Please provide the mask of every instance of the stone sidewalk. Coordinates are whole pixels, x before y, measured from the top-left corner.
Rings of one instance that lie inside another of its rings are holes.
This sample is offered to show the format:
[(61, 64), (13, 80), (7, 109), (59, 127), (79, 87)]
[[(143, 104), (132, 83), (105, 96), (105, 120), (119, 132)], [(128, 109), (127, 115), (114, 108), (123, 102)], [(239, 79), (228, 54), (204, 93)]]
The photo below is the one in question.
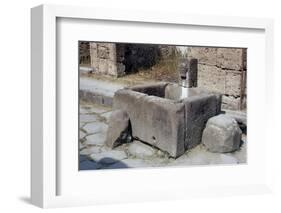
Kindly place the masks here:
[(174, 166), (210, 165), (219, 164), (237, 164), (246, 163), (246, 136), (243, 134), (243, 144), (239, 150), (233, 153), (221, 154), (208, 152), (203, 145), (199, 145), (193, 149), (189, 150), (183, 155), (176, 159), (170, 158), (167, 153), (162, 152), (162, 151), (136, 140), (131, 143), (122, 145), (112, 150), (105, 146), (105, 142), (108, 125), (108, 119), (111, 113), (111, 108), (104, 106), (82, 102), (80, 104), (80, 138), (79, 142), (80, 150), (80, 164), (79, 169), (82, 170), (108, 169), (127, 168), (153, 167)]
[(82, 77), (80, 77), (79, 88), (79, 92), (80, 100), (82, 100), (90, 102), (96, 104), (108, 106), (112, 106), (114, 93), (118, 90), (124, 88), (126, 85), (115, 82), (116, 83), (110, 82), (106, 82), (92, 78)]
[(124, 88), (125, 85), (119, 83), (107, 82), (106, 82), (92, 78), (80, 77), (80, 90), (82, 90), (89, 91), (89, 92), (102, 94), (106, 96), (113, 97), (115, 92), (120, 89)]

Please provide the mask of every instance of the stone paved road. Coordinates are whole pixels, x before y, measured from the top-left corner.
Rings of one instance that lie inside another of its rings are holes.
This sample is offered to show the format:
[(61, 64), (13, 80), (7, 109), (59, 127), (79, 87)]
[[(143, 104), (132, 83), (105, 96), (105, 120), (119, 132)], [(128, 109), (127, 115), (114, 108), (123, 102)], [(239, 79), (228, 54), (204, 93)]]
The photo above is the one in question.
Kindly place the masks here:
[(246, 163), (246, 136), (243, 134), (243, 144), (239, 150), (233, 153), (223, 154), (208, 152), (203, 145), (199, 145), (193, 149), (189, 150), (183, 155), (176, 159), (170, 158), (166, 153), (138, 141), (134, 141), (129, 144), (125, 144), (112, 150), (105, 146), (104, 141), (105, 143), (106, 134), (108, 126), (108, 119), (111, 113), (111, 108), (93, 104), (81, 103), (80, 108), (80, 138), (79, 142), (80, 148), (80, 170), (99, 169), (110, 169), (125, 168), (146, 167), (175, 166), (201, 165), (224, 164), (237, 164)]

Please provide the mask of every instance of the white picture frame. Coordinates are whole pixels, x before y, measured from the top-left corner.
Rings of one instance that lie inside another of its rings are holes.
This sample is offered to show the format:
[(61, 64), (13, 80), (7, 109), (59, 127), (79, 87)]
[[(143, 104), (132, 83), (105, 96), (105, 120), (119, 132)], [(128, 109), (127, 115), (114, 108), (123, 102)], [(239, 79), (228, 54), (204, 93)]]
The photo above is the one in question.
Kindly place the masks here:
[[(255, 122), (254, 116), (258, 113), (264, 113), (262, 118), (266, 124), (271, 119), (269, 110), (265, 111), (265, 106), (272, 109), (273, 101), (270, 92), (273, 87), (271, 80), (273, 76), (273, 23), (271, 19), (205, 16), (199, 15), (155, 13), (144, 11), (125, 11), (108, 9), (66, 6), (42, 5), (31, 9), (32, 73), (32, 99), (31, 108), (32, 116), (31, 121), (32, 125), (31, 168), (31, 199), (32, 203), (43, 208), (65, 206), (88, 205), (100, 203), (129, 202), (136, 202), (142, 200), (159, 200), (211, 196), (237, 195), (270, 192), (272, 174), (270, 160), (270, 151), (274, 145), (267, 140), (263, 144), (266, 149), (249, 146), (257, 152), (252, 159), (260, 159), (261, 162), (250, 161), (247, 165), (238, 167), (228, 166), (222, 166), (214, 168), (198, 167), (131, 170), (113, 172), (83, 173), (83, 176), (89, 176), (105, 183), (109, 183), (111, 178), (116, 177), (120, 182), (127, 174), (131, 178), (143, 177), (144, 184), (150, 180), (144, 178), (149, 174), (153, 186), (146, 187), (140, 183), (140, 187), (132, 188), (134, 182), (128, 181), (128, 186), (116, 188), (114, 184), (108, 184), (107, 188), (100, 188), (96, 190), (100, 193), (86, 194), (82, 189), (80, 193), (59, 194), (58, 189), (60, 184), (64, 184), (67, 180), (59, 178), (63, 164), (59, 164), (61, 151), (57, 143), (58, 136), (57, 127), (58, 108), (57, 89), (61, 83), (57, 78), (57, 50), (58, 22), (60, 18), (71, 20), (75, 19), (91, 21), (97, 20), (101, 23), (109, 21), (117, 22), (120, 27), (127, 23), (141, 24), (143, 28), (150, 24), (154, 26), (165, 26), (166, 30), (178, 26), (182, 28), (194, 26), (201, 30), (210, 29), (221, 29), (229, 32), (242, 30), (260, 32), (262, 44), (261, 62), (258, 74), (255, 81), (260, 83), (259, 91), (260, 97), (251, 96), (251, 89), (255, 86), (252, 79), (249, 83), (249, 132), (260, 131), (254, 128)], [(230, 176), (230, 174), (239, 172), (238, 177), (245, 173), (245, 182), (241, 179), (235, 183), (232, 179), (227, 181), (214, 181), (217, 178)], [(256, 137), (249, 137), (249, 140), (260, 140), (270, 138), (270, 133), (275, 128), (269, 128), (269, 125), (265, 125), (265, 130), (260, 138)], [(233, 40), (225, 43), (219, 39), (213, 39), (213, 45), (224, 46), (237, 46)], [(201, 185), (199, 173), (204, 176), (213, 170), (215, 174), (210, 175), (210, 179), (205, 184)], [(78, 191), (73, 178), (69, 176), (66, 187), (72, 187), (69, 191)], [(186, 184), (177, 184), (178, 180), (184, 181), (189, 174), (193, 186)], [(260, 107), (254, 107), (255, 101), (261, 101)], [(250, 183), (252, 177), (249, 173), (258, 177)], [(249, 64), (249, 70), (258, 65), (253, 65)], [(207, 41), (201, 45), (212, 44)], [(250, 50), (249, 54), (257, 54)], [(257, 45), (253, 43), (252, 50)], [(198, 44), (194, 38), (194, 45)], [(70, 164), (74, 161), (76, 159), (71, 159)], [(167, 180), (173, 183), (168, 185)], [(87, 182), (89, 178), (83, 177)], [(160, 176), (165, 178), (160, 181)], [(215, 184), (210, 184), (213, 179)], [(251, 108), (257, 108), (251, 112)], [(148, 188), (152, 190), (147, 193)], [(107, 192), (112, 189), (112, 193)]]

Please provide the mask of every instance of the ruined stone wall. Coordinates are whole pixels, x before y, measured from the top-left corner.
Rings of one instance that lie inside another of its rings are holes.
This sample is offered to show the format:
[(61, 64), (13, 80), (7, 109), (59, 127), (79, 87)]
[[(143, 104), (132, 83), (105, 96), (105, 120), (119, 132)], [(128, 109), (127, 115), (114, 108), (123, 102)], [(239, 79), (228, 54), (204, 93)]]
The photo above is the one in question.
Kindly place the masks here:
[(194, 58), (198, 59), (198, 87), (200, 87), (223, 94), (222, 103), (224, 108), (237, 110), (242, 109), (246, 107), (246, 69), (247, 71), (246, 62), (246, 49), (236, 48), (212, 48), (192, 47), (188, 47), (188, 58)]
[(124, 58), (124, 49), (122, 44), (106, 43), (104, 43), (90, 42), (90, 58), (91, 60), (90, 64), (93, 69), (94, 72), (97, 73), (115, 76), (118, 77), (123, 75), (125, 70), (125, 66), (121, 63)]
[(166, 45), (158, 45), (160, 53), (161, 59), (168, 59), (172, 57), (176, 54), (176, 46)]
[(82, 64), (90, 64), (90, 51), (89, 44), (90, 46), (89, 42), (79, 42), (79, 61), (80, 59), (79, 63)]

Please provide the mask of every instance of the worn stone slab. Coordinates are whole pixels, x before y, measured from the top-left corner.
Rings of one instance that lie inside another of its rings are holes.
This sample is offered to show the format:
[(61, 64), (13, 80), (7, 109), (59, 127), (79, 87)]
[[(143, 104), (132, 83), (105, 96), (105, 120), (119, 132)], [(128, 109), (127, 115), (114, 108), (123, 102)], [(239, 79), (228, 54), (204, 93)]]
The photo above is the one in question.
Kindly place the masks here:
[(93, 122), (98, 120), (98, 116), (94, 114), (80, 114), (79, 117), (80, 122), (83, 123)]
[(80, 106), (79, 112), (81, 116), (81, 114), (86, 114), (90, 113), (89, 108), (83, 107)]
[(106, 132), (108, 127), (105, 123), (101, 122), (95, 122), (91, 123), (87, 123), (83, 128), (88, 134), (94, 134), (100, 132)]
[(97, 145), (101, 146), (105, 144), (106, 136), (106, 132), (98, 132), (100, 133), (93, 134), (86, 137), (85, 144), (93, 145)]
[(92, 154), (91, 153), (90, 158), (99, 163), (104, 164), (112, 164), (122, 160), (128, 157), (124, 151), (116, 150), (110, 150), (112, 151), (101, 152), (103, 153)]
[(80, 114), (99, 114), (107, 112), (111, 110), (111, 107), (104, 106), (95, 104), (91, 104), (87, 102), (87, 104), (83, 103), (82, 102), (82, 107), (80, 104)]
[(124, 85), (116, 83), (110, 82), (104, 82), (104, 81), (91, 78), (81, 77), (80, 80), (80, 91), (86, 91), (92, 94), (99, 94), (103, 96), (112, 97), (114, 96), (115, 91), (124, 88)]
[(109, 122), (109, 119), (112, 113), (112, 111), (107, 111), (109, 112), (102, 113), (100, 116), (106, 119), (107, 122)]
[(156, 150), (150, 146), (141, 142), (137, 141), (132, 142), (134, 143), (129, 144), (128, 149), (129, 154), (138, 158), (142, 158), (140, 159), (152, 157), (156, 152)]
[(99, 114), (107, 112), (112, 108), (98, 106), (94, 105), (95, 106), (91, 108), (91, 113)]
[(215, 116), (209, 119), (207, 123), (206, 127), (203, 132), (202, 141), (202, 143), (206, 146), (209, 151), (213, 152), (217, 152), (221, 153), (230, 152), (236, 151), (240, 146), (241, 142), (241, 138), (242, 132), (239, 127), (235, 119), (223, 114), (217, 116)]
[(84, 138), (87, 134), (82, 131), (79, 131), (79, 137), (80, 139)]

